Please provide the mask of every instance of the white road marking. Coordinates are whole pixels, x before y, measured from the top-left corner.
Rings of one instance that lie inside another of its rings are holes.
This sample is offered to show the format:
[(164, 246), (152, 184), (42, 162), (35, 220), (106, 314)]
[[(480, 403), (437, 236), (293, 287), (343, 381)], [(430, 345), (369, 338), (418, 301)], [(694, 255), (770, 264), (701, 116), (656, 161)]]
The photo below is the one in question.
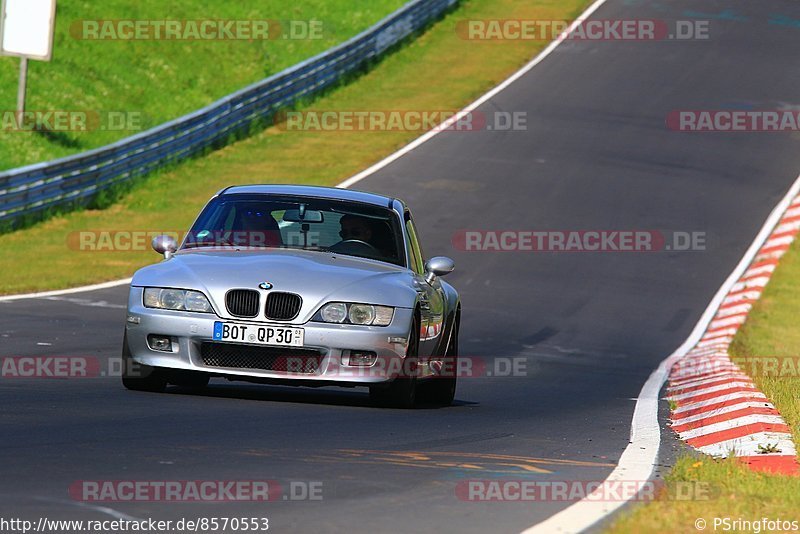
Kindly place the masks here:
[(794, 235), (789, 235), (791, 236), (786, 236), (774, 238), (769, 240), (765, 245), (766, 248), (771, 248), (775, 246), (783, 245), (787, 246), (791, 244), (794, 239)]
[[(664, 360), (650, 376), (641, 391), (637, 400), (632, 422), (630, 442), (620, 458), (618, 465), (607, 478), (606, 482), (629, 480), (649, 480), (657, 463), (660, 444), (660, 429), (658, 417), (659, 391), (667, 379), (670, 369), (694, 347), (704, 334), (723, 301), (759, 252), (763, 243), (768, 239), (790, 204), (800, 192), (800, 176), (798, 176), (783, 198), (774, 208), (740, 261), (721, 286), (686, 340), (676, 351)], [(601, 496), (590, 495), (583, 499), (524, 531), (524, 534), (535, 534), (557, 532), (579, 532), (589, 528), (624, 506), (627, 502), (599, 502), (593, 499)], [(732, 440), (731, 446), (740, 450), (757, 450), (757, 445)], [(779, 440), (780, 448), (787, 447), (794, 449), (790, 439)], [(719, 451), (718, 444), (706, 450)], [(763, 394), (749, 394), (767, 399)], [(601, 2), (592, 5), (600, 6)]]
[(699, 414), (683, 418), (677, 420), (673, 420), (673, 426), (681, 425), (695, 422), (700, 420), (718, 416), (743, 409), (752, 408), (762, 408), (775, 409), (774, 405), (768, 402), (750, 401), (726, 406), (718, 408)]
[(672, 394), (668, 396), (668, 400), (679, 401), (690, 399), (696, 397), (727, 390), (731, 388), (738, 387), (755, 388), (754, 384), (751, 380), (742, 381), (711, 386), (685, 393)]
[(47, 300), (63, 302), (67, 302), (81, 306), (94, 307), (117, 309), (126, 309), (127, 305), (116, 304), (110, 303), (104, 300), (97, 301), (90, 299), (50, 296), (42, 299)]
[(775, 445), (779, 452), (771, 455), (795, 455), (795, 448), (790, 434), (777, 432), (761, 432), (746, 436), (741, 438), (737, 438), (705, 446), (697, 447), (701, 452), (717, 457), (725, 457), (733, 451), (736, 456), (770, 456), (759, 451), (759, 446)]
[(746, 277), (754, 276), (760, 274), (771, 274), (776, 268), (776, 264), (768, 264), (762, 266), (749, 269), (745, 274)]
[(744, 373), (735, 371), (717, 374), (711, 377), (698, 379), (698, 380), (686, 382), (676, 386), (667, 387), (667, 392), (674, 393), (688, 388), (731, 378), (739, 378), (748, 380), (750, 377)]
[(703, 436), (717, 432), (734, 429), (742, 426), (759, 423), (778, 424), (785, 424), (780, 415), (773, 415), (752, 414), (703, 426), (699, 428), (688, 430), (678, 433), (681, 439), (686, 440), (697, 437)]
[[(622, 454), (617, 466), (607, 478), (603, 485), (617, 481), (632, 480), (647, 480), (651, 477), (657, 461), (660, 444), (660, 429), (658, 421), (659, 392), (666, 380), (671, 367), (694, 347), (706, 329), (723, 300), (751, 262), (800, 190), (800, 175), (786, 195), (775, 207), (745, 254), (711, 301), (690, 335), (682, 345), (653, 371), (637, 397), (631, 427), (630, 442)], [(555, 514), (549, 518), (525, 530), (523, 534), (555, 532), (580, 532), (599, 522), (625, 505), (629, 501), (601, 502), (592, 494)], [(559, 38), (548, 45), (540, 54), (514, 74), (442, 125), (451, 124), (499, 93), (540, 63), (562, 43), (564, 38)], [(428, 132), (374, 165), (338, 184), (338, 188), (347, 188), (357, 183), (413, 150), (439, 133), (444, 128), (438, 128)], [(0, 302), (61, 295), (114, 287), (131, 283), (129, 278), (110, 282), (64, 290), (0, 297)], [(570, 26), (562, 35), (566, 35), (604, 4), (606, 0), (595, 0)], [(760, 256), (765, 257), (781, 256), (780, 252)], [(741, 289), (755, 287), (746, 283)], [(800, 214), (800, 208), (795, 208), (792, 213)]]
[(717, 317), (721, 317), (720, 318), (741, 313), (748, 313), (752, 307), (752, 303), (746, 303), (728, 307), (723, 309), (722, 309), (717, 313)]
[(680, 406), (673, 410), (672, 417), (680, 417), (680, 414), (686, 412), (697, 409), (701, 409), (707, 406), (736, 400), (746, 398), (764, 398), (766, 401), (766, 397), (763, 392), (753, 391), (746, 391), (742, 392), (737, 392), (713, 398), (713, 402), (709, 401), (702, 401), (695, 403), (688, 404)]
[(19, 300), (23, 300), (41, 298), (86, 292), (116, 287), (131, 283), (131, 278), (124, 279), (68, 289), (31, 293), (14, 295), (0, 296), (0, 302), (11, 302)]

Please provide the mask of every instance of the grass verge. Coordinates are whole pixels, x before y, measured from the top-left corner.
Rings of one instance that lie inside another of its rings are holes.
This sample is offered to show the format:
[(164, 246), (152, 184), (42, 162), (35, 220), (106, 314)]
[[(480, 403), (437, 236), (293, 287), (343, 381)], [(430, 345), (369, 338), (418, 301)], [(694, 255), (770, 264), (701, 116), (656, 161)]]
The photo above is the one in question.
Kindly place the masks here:
[[(13, 113), (15, 109), (19, 59), (0, 56), (0, 114), (0, 170), (57, 158), (104, 145), (198, 109), (244, 86), (264, 78), (323, 51), (357, 34), (404, 4), (406, 0), (372, 0), (355, 4), (348, 0), (294, 0), (289, 8), (283, 0), (223, 2), (200, 2), (196, 0), (172, 0), (166, 10), (163, 2), (155, 0), (105, 0), (101, 2), (62, 0), (58, 3), (53, 57), (50, 62), (29, 61), (27, 109), (31, 111), (85, 111), (92, 117), (106, 117), (109, 112), (130, 114), (103, 129), (70, 131), (61, 126), (33, 133), (14, 130)], [(83, 39), (83, 21), (143, 20), (162, 21), (242, 21), (280, 20), (280, 31), (268, 39), (182, 40), (157, 40)], [(310, 34), (311, 22), (315, 20), (314, 35)]]
[[(667, 489), (662, 495), (672, 495), (637, 507), (631, 512), (622, 515), (606, 532), (618, 534), (700, 532), (759, 532), (769, 532), (768, 528), (761, 526), (747, 528), (745, 523), (734, 524), (735, 519), (758, 522), (763, 518), (800, 521), (800, 477), (788, 477), (757, 473), (743, 466), (733, 459), (714, 460), (686, 455), (678, 460), (666, 479)], [(704, 520), (704, 529), (696, 528), (698, 519)], [(773, 529), (774, 532), (783, 532), (787, 529)], [(729, 519), (727, 526), (720, 521)]]
[[(104, 210), (88, 210), (59, 216), (24, 230), (0, 236), (0, 293), (9, 294), (82, 285), (130, 276), (137, 268), (159, 260), (145, 242), (144, 250), (126, 251), (80, 250), (78, 232), (184, 231), (209, 197), (225, 185), (248, 183), (289, 183), (334, 185), (409, 142), (423, 132), (415, 131), (369, 131), (335, 132), (289, 131), (272, 126), (255, 136), (142, 181), (120, 201)], [(531, 41), (467, 41), (456, 35), (456, 22), (466, 19), (528, 18), (533, 19), (574, 19), (586, 5), (587, 0), (468, 0), (413, 42), (387, 57), (367, 74), (313, 102), (314, 110), (457, 110), (472, 101), (531, 59), (546, 43)]]
[[(695, 531), (695, 522), (699, 517), (706, 521), (706, 531), (714, 531), (714, 519), (742, 519), (757, 522), (762, 518), (800, 521), (800, 477), (756, 473), (732, 459), (722, 460), (686, 455), (679, 459), (667, 478), (668, 494), (678, 494), (677, 488), (700, 481), (711, 489), (709, 499), (688, 498), (684, 500), (663, 499), (637, 507), (617, 520), (608, 531), (614, 533), (663, 532), (682, 532)], [(750, 312), (747, 321), (737, 334), (731, 348), (733, 359), (745, 358), (752, 364), (742, 368), (750, 373), (755, 383), (775, 405), (792, 430), (795, 444), (800, 444), (797, 430), (800, 426), (800, 381), (797, 364), (800, 353), (800, 331), (797, 327), (797, 319), (800, 315), (800, 241), (795, 241), (789, 252), (785, 254), (761, 298)], [(769, 531), (767, 527), (733, 523), (727, 532)], [(773, 367), (763, 365), (776, 359), (793, 364)], [(717, 523), (717, 531), (725, 530), (725, 524)]]

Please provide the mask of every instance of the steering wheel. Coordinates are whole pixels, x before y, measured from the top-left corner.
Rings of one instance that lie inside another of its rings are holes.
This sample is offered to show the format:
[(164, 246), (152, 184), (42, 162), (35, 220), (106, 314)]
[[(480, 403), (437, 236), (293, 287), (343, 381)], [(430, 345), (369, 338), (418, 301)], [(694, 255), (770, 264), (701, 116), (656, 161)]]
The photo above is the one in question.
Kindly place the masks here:
[(378, 252), (377, 248), (368, 242), (356, 239), (348, 239), (338, 242), (329, 249), (333, 250), (338, 249), (341, 245), (354, 244), (361, 246), (367, 247), (371, 251)]

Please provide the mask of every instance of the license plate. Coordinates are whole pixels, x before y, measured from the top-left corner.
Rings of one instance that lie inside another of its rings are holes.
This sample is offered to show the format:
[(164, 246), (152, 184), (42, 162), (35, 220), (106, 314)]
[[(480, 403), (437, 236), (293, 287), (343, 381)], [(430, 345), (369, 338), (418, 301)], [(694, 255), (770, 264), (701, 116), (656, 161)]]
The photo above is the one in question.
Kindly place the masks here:
[(303, 346), (304, 338), (304, 329), (294, 327), (264, 326), (257, 325), (215, 321), (213, 335), (213, 341), (226, 341), (251, 344), (285, 346)]

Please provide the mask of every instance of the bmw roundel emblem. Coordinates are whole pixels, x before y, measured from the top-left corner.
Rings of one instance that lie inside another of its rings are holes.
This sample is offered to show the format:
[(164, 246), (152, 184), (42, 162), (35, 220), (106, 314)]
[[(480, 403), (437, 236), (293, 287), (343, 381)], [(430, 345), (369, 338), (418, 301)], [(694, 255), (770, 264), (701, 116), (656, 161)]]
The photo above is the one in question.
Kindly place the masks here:
[(265, 290), (269, 290), (273, 288), (273, 284), (272, 284), (268, 282), (261, 282), (258, 287), (261, 289)]

